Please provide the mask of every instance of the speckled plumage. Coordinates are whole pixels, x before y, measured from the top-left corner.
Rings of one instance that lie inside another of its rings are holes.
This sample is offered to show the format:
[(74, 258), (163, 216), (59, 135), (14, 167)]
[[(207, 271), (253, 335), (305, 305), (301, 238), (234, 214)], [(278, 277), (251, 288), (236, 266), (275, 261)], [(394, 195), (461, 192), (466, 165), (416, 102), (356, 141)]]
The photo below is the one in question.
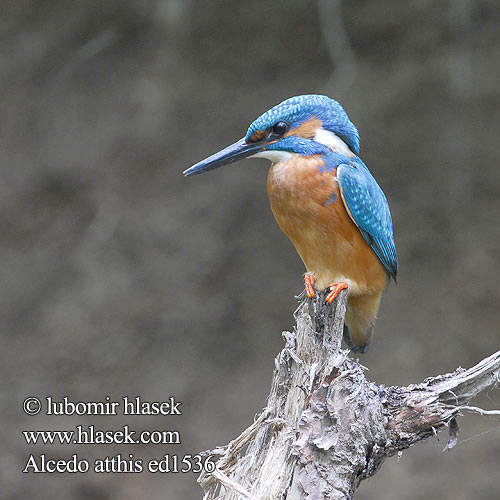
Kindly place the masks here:
[(266, 130), (279, 120), (283, 120), (287, 121), (291, 124), (298, 126), (302, 123), (313, 117), (320, 119), (325, 129), (333, 131), (347, 143), (351, 150), (355, 153), (359, 153), (359, 135), (356, 128), (349, 119), (342, 106), (336, 101), (327, 96), (311, 94), (312, 95), (301, 95), (289, 98), (269, 110), (256, 119), (249, 127), (245, 138), (249, 140), (253, 134), (260, 130)]
[[(389, 275), (396, 279), (398, 268), (398, 262), (394, 240), (392, 219), (387, 200), (383, 192), (366, 166), (358, 157), (348, 162), (343, 162), (338, 165), (336, 172), (343, 200), (350, 215), (358, 227), (365, 240), (380, 260)], [(331, 153), (325, 160), (326, 164), (335, 154)]]

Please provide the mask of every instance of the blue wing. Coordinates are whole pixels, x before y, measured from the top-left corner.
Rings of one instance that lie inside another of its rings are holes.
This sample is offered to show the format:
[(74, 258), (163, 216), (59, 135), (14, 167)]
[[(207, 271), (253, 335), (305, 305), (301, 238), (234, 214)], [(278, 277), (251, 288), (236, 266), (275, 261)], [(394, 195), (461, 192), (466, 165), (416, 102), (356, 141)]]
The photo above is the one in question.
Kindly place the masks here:
[(363, 162), (358, 158), (349, 159), (337, 165), (337, 176), (343, 201), (351, 217), (360, 230), (365, 240), (373, 250), (390, 276), (395, 279), (398, 271), (398, 262), (394, 240), (392, 220), (387, 200), (383, 192)]

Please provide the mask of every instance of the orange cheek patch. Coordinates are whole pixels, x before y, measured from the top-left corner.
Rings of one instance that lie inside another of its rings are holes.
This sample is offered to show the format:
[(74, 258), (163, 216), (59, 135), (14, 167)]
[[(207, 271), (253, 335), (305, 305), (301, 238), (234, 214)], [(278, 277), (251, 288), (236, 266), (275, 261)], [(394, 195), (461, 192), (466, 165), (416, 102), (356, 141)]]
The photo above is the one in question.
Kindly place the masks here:
[(302, 137), (312, 139), (316, 133), (317, 130), (322, 127), (322, 121), (317, 118), (312, 118), (302, 123), (302, 124), (297, 127), (290, 130), (284, 137), (293, 135)]
[(255, 132), (250, 136), (250, 140), (253, 142), (257, 142), (263, 139), (265, 134), (265, 131), (263, 130), (259, 130)]

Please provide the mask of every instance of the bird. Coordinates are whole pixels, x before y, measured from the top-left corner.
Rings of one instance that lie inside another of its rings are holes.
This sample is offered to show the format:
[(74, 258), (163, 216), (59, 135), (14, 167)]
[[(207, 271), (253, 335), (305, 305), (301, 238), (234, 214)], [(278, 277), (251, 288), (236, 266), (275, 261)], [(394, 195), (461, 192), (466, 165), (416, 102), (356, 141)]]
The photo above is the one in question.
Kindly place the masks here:
[(309, 94), (288, 98), (265, 112), (251, 123), (244, 137), (229, 146), (197, 163), (183, 172), (187, 176), (203, 173), (235, 162), (244, 158), (264, 158), (272, 161), (266, 182), (271, 208), (278, 225), (291, 241), (307, 269), (304, 275), (305, 293), (310, 300), (316, 297), (316, 292), (324, 292), (325, 301), (332, 303), (341, 291), (346, 289), (348, 295), (343, 336), (348, 347), (355, 352), (365, 353), (370, 345), (382, 295), (391, 278), (396, 282), (398, 263), (391, 214), (386, 196), (359, 155), (360, 139), (358, 131), (339, 102), (325, 95)]

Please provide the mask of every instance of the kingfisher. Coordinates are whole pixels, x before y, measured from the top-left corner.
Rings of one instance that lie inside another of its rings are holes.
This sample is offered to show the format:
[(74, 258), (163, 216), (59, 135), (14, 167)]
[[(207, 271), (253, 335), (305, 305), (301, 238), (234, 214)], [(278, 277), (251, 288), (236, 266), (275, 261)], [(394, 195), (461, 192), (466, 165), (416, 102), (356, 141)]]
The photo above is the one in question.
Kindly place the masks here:
[(316, 291), (325, 291), (325, 300), (331, 304), (344, 288), (348, 295), (343, 338), (350, 349), (363, 353), (369, 348), (382, 295), (391, 277), (396, 281), (398, 262), (393, 232), (392, 218), (386, 197), (367, 167), (359, 157), (360, 141), (358, 130), (337, 101), (325, 95), (299, 95), (285, 100), (264, 113), (251, 123), (244, 137), (184, 171), (186, 176), (202, 173), (250, 157), (264, 158), (271, 161), (267, 184), (271, 208), (277, 223), (293, 244), (307, 269), (304, 275), (305, 293), (309, 299), (316, 297)]

